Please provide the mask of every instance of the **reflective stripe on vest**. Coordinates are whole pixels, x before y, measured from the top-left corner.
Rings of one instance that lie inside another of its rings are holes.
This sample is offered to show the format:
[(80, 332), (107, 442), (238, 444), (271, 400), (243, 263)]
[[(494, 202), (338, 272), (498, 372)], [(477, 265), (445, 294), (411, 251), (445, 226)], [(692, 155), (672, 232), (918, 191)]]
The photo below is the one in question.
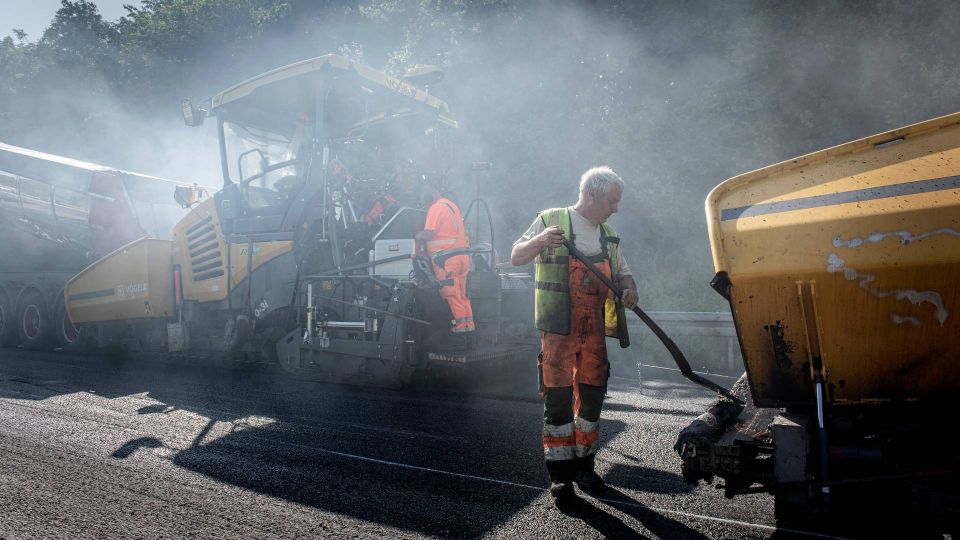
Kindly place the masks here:
[[(535, 320), (537, 328), (543, 331), (565, 335), (570, 333), (571, 308), (568, 279), (569, 273), (569, 252), (565, 246), (543, 250), (536, 259), (535, 272)], [(553, 208), (542, 212), (538, 215), (546, 227), (559, 226), (564, 236), (570, 239), (572, 227), (568, 208)], [(605, 248), (610, 260), (611, 274), (615, 279), (618, 272), (618, 248), (619, 238), (614, 230), (605, 223), (600, 225), (601, 237), (601, 246)], [(617, 337), (617, 318), (613, 294), (609, 291), (604, 310), (605, 334), (611, 337)], [(587, 257), (591, 262), (598, 262), (605, 257), (602, 252), (599, 256)]]
[(457, 238), (445, 238), (447, 239), (432, 240), (427, 242), (427, 248), (432, 252), (448, 246), (451, 246), (457, 242)]
[(561, 293), (569, 293), (569, 288), (568, 284), (564, 283), (559, 283), (547, 282), (535, 281), (535, 288), (539, 290)]

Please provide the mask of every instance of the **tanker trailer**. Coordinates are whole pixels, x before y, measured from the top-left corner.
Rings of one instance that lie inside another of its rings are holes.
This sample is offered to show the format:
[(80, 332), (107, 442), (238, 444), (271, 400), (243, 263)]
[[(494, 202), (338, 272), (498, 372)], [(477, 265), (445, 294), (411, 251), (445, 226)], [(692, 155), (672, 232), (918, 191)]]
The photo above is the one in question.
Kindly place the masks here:
[(21, 346), (34, 349), (54, 345), (66, 348), (80, 347), (85, 340), (66, 315), (61, 293), (67, 280), (96, 259), (139, 237), (151, 235), (161, 237), (168, 229), (170, 220), (183, 215), (184, 211), (175, 205), (170, 197), (176, 187), (186, 184), (116, 169), (0, 143), (0, 243), (5, 254), (0, 259), (0, 346)]
[(675, 448), (682, 458), (684, 477), (689, 481), (724, 479), (726, 496), (772, 491), (779, 519), (833, 509), (920, 508), (930, 515), (956, 516), (959, 454), (953, 440), (960, 376), (960, 114), (953, 114), (858, 140), (731, 178), (715, 188), (706, 199), (706, 211), (716, 275), (711, 285), (730, 302), (747, 374), (739, 386), (742, 395), (752, 397), (744, 411), (723, 399), (681, 433)]
[(459, 126), (446, 103), (424, 89), (439, 80), (443, 72), (422, 66), (400, 79), (332, 54), (275, 69), (228, 88), (198, 106), (184, 99), (182, 112), (189, 127), (216, 121), (223, 178), (222, 190), (198, 205), (173, 228), (172, 240), (142, 240), (127, 245), (77, 275), (67, 286), (67, 305), (72, 321), (99, 329), (99, 335), (136, 340), (145, 348), (168, 352), (191, 352), (245, 360), (275, 359), (286, 369), (320, 380), (399, 387), (411, 381), (415, 373), (457, 372), (530, 359), (535, 341), (531, 321), (532, 277), (500, 271), (494, 246), (476, 243), (465, 249), (473, 261), (468, 288), (478, 329), (468, 337), (453, 336), (448, 329), (452, 318), (427, 261), (420, 257), (415, 235), (423, 226), (425, 212), (417, 207), (418, 192), (425, 183), (449, 188), (460, 175), (454, 140)]

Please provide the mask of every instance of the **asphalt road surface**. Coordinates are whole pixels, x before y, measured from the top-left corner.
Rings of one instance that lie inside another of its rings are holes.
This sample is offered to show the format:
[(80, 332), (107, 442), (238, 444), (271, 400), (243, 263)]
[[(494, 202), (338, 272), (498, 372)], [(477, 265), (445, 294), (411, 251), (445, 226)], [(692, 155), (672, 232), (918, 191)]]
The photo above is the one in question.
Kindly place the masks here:
[(728, 500), (713, 486), (688, 487), (679, 476), (679, 461), (671, 448), (679, 429), (707, 407), (709, 396), (668, 383), (649, 382), (643, 389), (631, 378), (613, 377), (601, 425), (602, 437), (598, 468), (611, 489), (602, 500), (585, 497), (575, 510), (565, 514), (556, 509), (548, 492), (540, 439), (541, 406), (534, 391), (472, 393), (457, 391), (371, 389), (298, 381), (266, 367), (215, 366), (189, 359), (122, 359), (6, 349), (0, 350), (0, 538), (253, 538), (366, 537), (617, 538), (810, 538), (807, 534), (775, 530), (772, 497), (760, 494)]

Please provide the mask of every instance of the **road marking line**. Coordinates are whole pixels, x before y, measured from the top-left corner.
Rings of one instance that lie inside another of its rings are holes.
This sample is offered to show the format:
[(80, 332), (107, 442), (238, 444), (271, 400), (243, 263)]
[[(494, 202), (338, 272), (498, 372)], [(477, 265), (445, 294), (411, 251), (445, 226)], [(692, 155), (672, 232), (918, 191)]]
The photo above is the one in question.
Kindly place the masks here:
[[(543, 492), (548, 491), (547, 488), (509, 481), (468, 474), (442, 470), (368, 457), (295, 443), (284, 443), (292, 446), (296, 446), (317, 452), (344, 458), (413, 470), (493, 483)], [(613, 505), (629, 506), (658, 513), (669, 513), (690, 518), (773, 531), (779, 531), (827, 539), (846, 540), (841, 537), (793, 529), (783, 528), (767, 525), (674, 510), (647, 506), (636, 503), (601, 498), (597, 500)]]

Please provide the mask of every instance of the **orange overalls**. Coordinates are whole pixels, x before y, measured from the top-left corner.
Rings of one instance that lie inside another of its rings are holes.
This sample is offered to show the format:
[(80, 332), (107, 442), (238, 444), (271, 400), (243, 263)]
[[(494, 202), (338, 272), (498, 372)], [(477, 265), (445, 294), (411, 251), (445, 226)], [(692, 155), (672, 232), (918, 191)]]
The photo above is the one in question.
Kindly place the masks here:
[[(609, 374), (609, 364), (606, 353), (604, 319), (604, 305), (608, 292), (605, 286), (577, 259), (569, 257), (568, 283), (571, 305), (571, 331), (567, 335), (541, 332), (542, 351), (540, 361), (545, 402), (544, 411), (543, 445), (548, 472), (553, 482), (570, 483), (578, 469), (593, 470), (599, 435), (599, 419)], [(611, 269), (609, 260), (600, 255), (601, 260), (590, 261), (609, 278)]]
[(453, 315), (453, 326), (452, 331), (457, 333), (474, 331), (475, 327), (471, 303), (466, 293), (467, 278), (470, 263), (468, 255), (464, 254), (451, 257), (446, 260), (443, 267), (437, 265), (434, 258), (436, 254), (452, 249), (463, 248), (469, 245), (459, 207), (449, 199), (440, 198), (428, 208), (424, 230), (434, 230), (434, 237), (425, 244), (432, 261), (435, 275), (442, 282), (446, 282), (439, 290), (440, 296), (446, 300)]
[(369, 211), (360, 218), (365, 223), (368, 225), (374, 225), (387, 210), (396, 204), (396, 198), (387, 193), (377, 197)]

